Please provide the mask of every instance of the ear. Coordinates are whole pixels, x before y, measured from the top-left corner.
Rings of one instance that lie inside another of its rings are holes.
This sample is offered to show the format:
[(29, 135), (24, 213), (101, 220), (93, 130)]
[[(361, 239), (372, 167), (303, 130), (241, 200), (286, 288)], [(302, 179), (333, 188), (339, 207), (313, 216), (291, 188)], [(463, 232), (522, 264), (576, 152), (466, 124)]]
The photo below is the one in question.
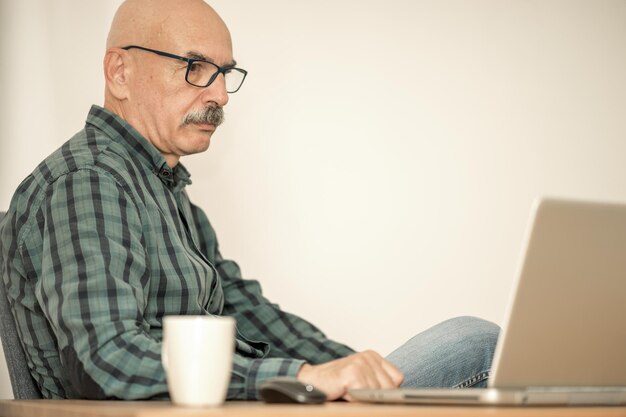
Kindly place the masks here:
[(129, 94), (130, 58), (126, 51), (119, 48), (109, 48), (106, 52), (104, 59), (104, 71), (106, 86), (111, 95), (120, 101), (129, 98)]

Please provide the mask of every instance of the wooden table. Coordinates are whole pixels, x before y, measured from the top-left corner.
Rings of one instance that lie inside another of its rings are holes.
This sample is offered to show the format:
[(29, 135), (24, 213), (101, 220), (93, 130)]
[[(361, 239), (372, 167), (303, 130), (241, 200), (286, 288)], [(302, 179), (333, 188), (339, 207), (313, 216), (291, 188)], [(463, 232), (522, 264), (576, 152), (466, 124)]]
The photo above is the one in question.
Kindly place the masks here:
[(259, 402), (227, 402), (223, 407), (198, 409), (178, 407), (167, 401), (98, 401), (76, 400), (0, 400), (0, 417), (184, 417), (218, 416), (257, 417), (271, 417), (302, 416), (308, 417), (323, 416), (358, 417), (394, 417), (398, 416), (449, 417), (453, 416), (468, 417), (488, 416), (493, 417), (578, 417), (582, 416), (599, 417), (626, 416), (626, 407), (473, 407), (385, 405), (337, 402), (311, 406), (287, 405), (270, 405)]

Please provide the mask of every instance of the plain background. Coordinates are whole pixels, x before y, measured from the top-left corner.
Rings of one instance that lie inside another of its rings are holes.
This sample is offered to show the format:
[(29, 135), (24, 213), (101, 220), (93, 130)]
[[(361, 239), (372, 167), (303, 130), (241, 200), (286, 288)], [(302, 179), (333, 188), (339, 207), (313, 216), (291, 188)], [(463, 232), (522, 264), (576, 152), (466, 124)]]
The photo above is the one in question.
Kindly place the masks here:
[[(231, 96), (226, 123), (218, 130), (207, 153), (182, 159), (192, 173), (191, 198), (207, 211), (218, 233), (223, 254), (238, 261), (246, 277), (260, 280), (269, 299), (313, 322), (329, 335), (358, 349), (372, 348), (386, 354), (417, 332), (455, 315), (476, 315), (501, 324), (515, 277), (524, 232), (533, 200), (540, 194), (626, 202), (626, 2), (622, 0), (459, 0), (405, 1), (371, 0), (265, 1), (221, 0), (211, 2), (232, 30), (236, 60), (251, 73), (239, 93)], [(82, 127), (90, 105), (103, 102), (102, 60), (106, 34), (118, 1), (82, 0), (1, 0), (0, 209), (7, 209), (13, 191), (34, 166)], [(5, 369), (0, 397), (12, 396)]]

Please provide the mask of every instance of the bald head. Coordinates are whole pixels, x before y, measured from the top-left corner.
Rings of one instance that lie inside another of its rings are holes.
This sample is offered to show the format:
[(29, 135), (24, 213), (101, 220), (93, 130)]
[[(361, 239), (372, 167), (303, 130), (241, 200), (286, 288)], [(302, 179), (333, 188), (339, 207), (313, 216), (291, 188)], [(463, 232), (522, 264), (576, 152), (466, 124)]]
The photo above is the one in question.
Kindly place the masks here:
[[(105, 107), (127, 121), (161, 152), (170, 166), (175, 166), (181, 156), (201, 152), (208, 148), (211, 136), (219, 124), (215, 119), (205, 116), (227, 105), (226, 72), (218, 73), (209, 86), (200, 87), (187, 81), (188, 75), (197, 76), (200, 71), (216, 71), (210, 64), (229, 68), (234, 65), (230, 33), (222, 20), (213, 9), (202, 0), (126, 0), (119, 8), (113, 20), (107, 42), (107, 50), (104, 61), (105, 85)], [(191, 60), (208, 61), (207, 65), (193, 65)]]
[(185, 38), (198, 36), (197, 32), (210, 32), (212, 36), (217, 37), (216, 41), (227, 41), (230, 45), (230, 35), (226, 26), (217, 13), (207, 4), (202, 0), (126, 0), (120, 6), (114, 17), (107, 40), (107, 48), (131, 45), (140, 45), (150, 47), (161, 46), (173, 37)]

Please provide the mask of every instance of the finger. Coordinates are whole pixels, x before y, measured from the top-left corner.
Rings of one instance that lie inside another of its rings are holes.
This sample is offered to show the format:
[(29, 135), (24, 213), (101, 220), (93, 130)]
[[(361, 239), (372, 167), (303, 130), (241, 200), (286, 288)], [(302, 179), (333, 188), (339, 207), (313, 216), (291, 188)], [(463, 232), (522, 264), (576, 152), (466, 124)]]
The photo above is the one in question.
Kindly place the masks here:
[(347, 393), (348, 394), (346, 394), (341, 398), (349, 402), (354, 402), (356, 401), (351, 395)]
[(400, 386), (404, 380), (404, 374), (394, 365), (386, 360), (383, 359), (381, 365), (386, 372), (390, 377), (393, 383), (393, 386), (396, 387)]
[(380, 384), (380, 387), (384, 389), (389, 389), (396, 388), (397, 386), (391, 376), (386, 369), (382, 366), (380, 366), (379, 371), (377, 374), (378, 379)]
[(353, 402), (357, 401), (350, 394), (350, 390), (371, 389), (376, 389), (377, 387), (375, 382), (375, 379), (371, 379), (362, 373), (359, 375), (353, 375), (353, 377), (348, 383), (345, 388), (346, 388), (341, 398), (342, 399), (349, 402)]
[(363, 379), (364, 379), (365, 385), (361, 388), (378, 389), (382, 386), (381, 385), (378, 377), (378, 373), (374, 367), (366, 359), (363, 363), (361, 370), (361, 374)]
[(390, 373), (388, 369), (384, 365), (386, 361), (382, 357), (373, 351), (369, 357), (370, 365), (374, 373), (380, 387), (384, 389), (389, 389), (397, 387), (397, 386)]
[(348, 388), (353, 389), (376, 389), (381, 387), (375, 371), (370, 360), (366, 354), (362, 353), (359, 353), (350, 358), (350, 365), (346, 370), (348, 374)]

